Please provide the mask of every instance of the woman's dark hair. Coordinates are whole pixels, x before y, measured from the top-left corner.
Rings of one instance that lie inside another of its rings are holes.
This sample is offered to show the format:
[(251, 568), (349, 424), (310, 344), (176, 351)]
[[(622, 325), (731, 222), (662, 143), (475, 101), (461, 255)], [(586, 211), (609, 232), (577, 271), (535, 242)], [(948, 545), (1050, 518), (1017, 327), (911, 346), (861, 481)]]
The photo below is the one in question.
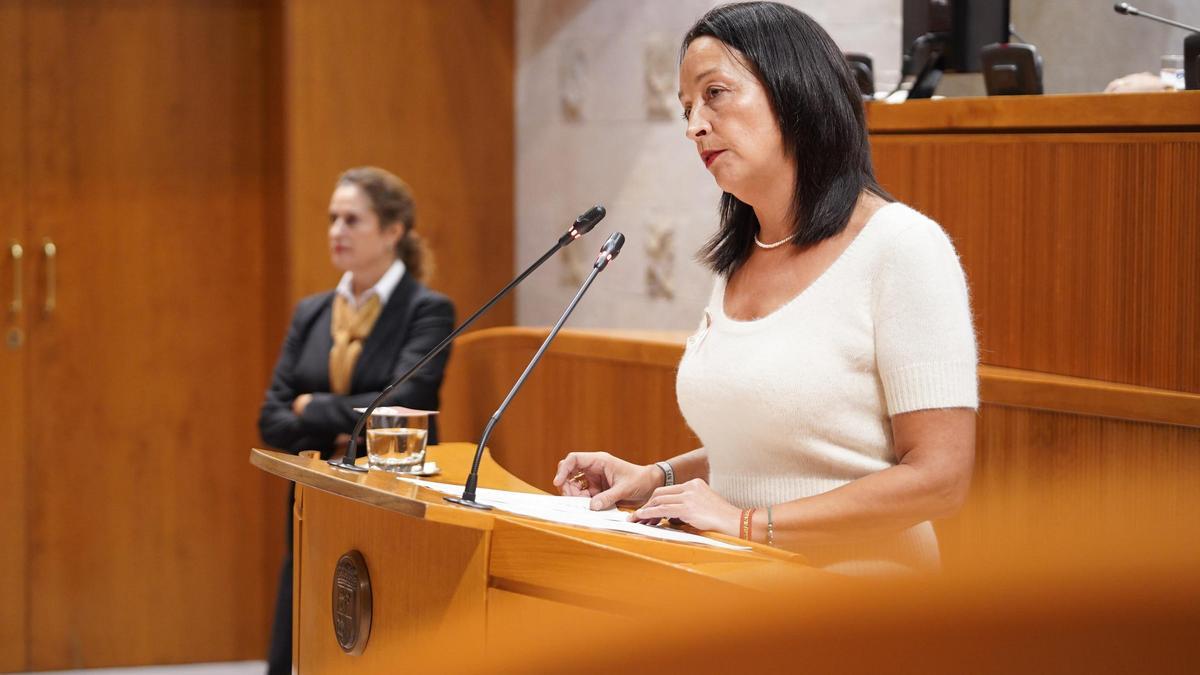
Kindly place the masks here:
[[(812, 18), (797, 9), (774, 2), (747, 2), (718, 6), (707, 13), (687, 32), (681, 47), (681, 61), (692, 41), (708, 35), (740, 53), (740, 61), (753, 72), (768, 94), (788, 155), (796, 164), (796, 180), (792, 201), (794, 245), (803, 248), (843, 232), (864, 189), (892, 202), (893, 198), (875, 180), (860, 91), (843, 55), (829, 35)], [(754, 209), (727, 192), (723, 194), (720, 206), (720, 229), (699, 252), (700, 259), (716, 272), (728, 278), (749, 257), (759, 225)]]
[(415, 204), (411, 190), (406, 183), (391, 173), (381, 168), (367, 166), (347, 170), (337, 180), (338, 186), (347, 184), (357, 186), (366, 194), (379, 221), (381, 228), (398, 222), (404, 226), (404, 233), (395, 246), (396, 255), (404, 263), (407, 273), (420, 281), (425, 281), (432, 276), (433, 266), (432, 255), (421, 237), (415, 231)]

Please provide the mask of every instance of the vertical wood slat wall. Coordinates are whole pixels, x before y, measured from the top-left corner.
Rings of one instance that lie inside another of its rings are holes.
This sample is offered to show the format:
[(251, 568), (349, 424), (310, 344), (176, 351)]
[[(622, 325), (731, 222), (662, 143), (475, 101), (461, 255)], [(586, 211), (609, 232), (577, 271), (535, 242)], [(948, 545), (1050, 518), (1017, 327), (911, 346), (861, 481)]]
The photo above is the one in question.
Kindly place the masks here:
[(992, 133), (876, 135), (872, 140), (880, 180), (898, 197), (939, 221), (955, 241), (970, 281), (982, 363), (1200, 394), (1200, 258), (1200, 190), (1195, 189), (1200, 171), (1200, 133), (1185, 131), (1174, 133)]
[[(262, 652), (283, 533), (266, 507), (283, 503), (283, 489), (245, 466), (241, 448), (257, 439), (253, 416), (268, 363), (261, 345), (267, 308), (263, 224), (278, 197), (267, 186), (279, 158), (269, 156), (266, 101), (273, 97), (265, 67), (267, 8), (263, 3), (193, 4), (161, 1), (113, 5), (25, 2), (17, 28), (21, 36), (23, 174), (20, 191), (28, 206), (24, 223), (27, 342), (23, 348), (25, 432), (5, 445), (7, 466), (25, 469), (26, 518), (25, 583), (8, 587), (27, 622), (14, 669), (66, 668), (258, 657)], [(57, 247), (53, 263), (42, 247), (47, 239)], [(53, 311), (43, 305), (53, 291), (58, 301)]]
[[(1101, 391), (1112, 382), (1190, 394), (1200, 393), (1200, 194), (1200, 92), (1119, 96), (1096, 95), (970, 99), (868, 106), (876, 174), (891, 193), (940, 222), (954, 241), (968, 275), (982, 364), (1081, 378), (1083, 387)], [(1090, 417), (1058, 411), (985, 402), (980, 411), (975, 482), (968, 503), (957, 518), (938, 524), (948, 568), (972, 564), (965, 552), (996, 556), (1034, 553), (1047, 543), (1030, 534), (1029, 523), (1040, 523), (1043, 534), (1055, 527), (1094, 527), (1121, 512), (1126, 520), (1147, 501), (1149, 491), (1176, 491), (1156, 497), (1155, 504), (1192, 504), (1176, 492), (1200, 474), (1200, 418), (1179, 427)], [(1149, 517), (1155, 526), (1174, 527), (1188, 519), (1178, 510)]]
[[(375, 164), (394, 172), (412, 187), (417, 203), (416, 231), (427, 240), (439, 264), (430, 285), (452, 297), (461, 316), (479, 306), (510, 279), (513, 258), (514, 170), (514, 6), (511, 1), (459, 0), (455, 2), (368, 0), (347, 3), (302, 0), (285, 3), (286, 62), (287, 205), (293, 277), (289, 288), (292, 300), (332, 287), (339, 275), (328, 264), (326, 213), (336, 177), (347, 167)], [(479, 321), (478, 327), (512, 324), (514, 308), (510, 297)]]
[(25, 304), (28, 294), (19, 294), (21, 283), (13, 279), (18, 267), (24, 270), (24, 259), (19, 263), (12, 258), (12, 246), (25, 244), (24, 224), (26, 220), (24, 138), (25, 91), (23, 85), (23, 6), (15, 3), (0, 3), (0, 91), (4, 94), (0, 108), (0, 210), (4, 215), (0, 220), (0, 335), (0, 442), (0, 453), (6, 466), (0, 473), (0, 513), (4, 519), (0, 532), (0, 660), (0, 671), (16, 671), (25, 668), (28, 636), (25, 595), (27, 584), (27, 528), (26, 449), (16, 441), (25, 437), (26, 421), (24, 351), (9, 344), (10, 339), (23, 339), (26, 329), (25, 312), (14, 311), (11, 304), (15, 298)]
[[(0, 453), (7, 467), (0, 479), (0, 509), (7, 521), (0, 535), (0, 672), (264, 658), (283, 543), (287, 485), (247, 465), (247, 448), (260, 444), (254, 421), (294, 300), (333, 284), (325, 243), (325, 209), (334, 176), (351, 163), (378, 163), (406, 177), (417, 191), (425, 233), (445, 262), (436, 284), (463, 308), (511, 274), (512, 214), (512, 2), (372, 2), (337, 3), (258, 1), (206, 3), (166, 0), (87, 4), (25, 0), (0, 3), (0, 145), (3, 330), (21, 327), (29, 338), (21, 350), (0, 346)], [(58, 243), (59, 308), (52, 316), (40, 313), (48, 271), (40, 246), (45, 235)], [(8, 312), (12, 281), (9, 240), (24, 243), (25, 314)], [(498, 308), (491, 321), (511, 322), (511, 308)], [(485, 105), (491, 122), (473, 126)]]

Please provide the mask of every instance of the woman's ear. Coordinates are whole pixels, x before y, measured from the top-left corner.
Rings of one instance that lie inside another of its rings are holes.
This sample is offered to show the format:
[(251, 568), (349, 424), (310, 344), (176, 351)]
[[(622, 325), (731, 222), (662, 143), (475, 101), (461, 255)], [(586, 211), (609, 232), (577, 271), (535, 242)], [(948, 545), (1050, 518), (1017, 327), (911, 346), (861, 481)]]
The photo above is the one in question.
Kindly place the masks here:
[(383, 230), (384, 234), (390, 239), (393, 247), (404, 237), (407, 229), (405, 225), (400, 221), (396, 221), (384, 227)]

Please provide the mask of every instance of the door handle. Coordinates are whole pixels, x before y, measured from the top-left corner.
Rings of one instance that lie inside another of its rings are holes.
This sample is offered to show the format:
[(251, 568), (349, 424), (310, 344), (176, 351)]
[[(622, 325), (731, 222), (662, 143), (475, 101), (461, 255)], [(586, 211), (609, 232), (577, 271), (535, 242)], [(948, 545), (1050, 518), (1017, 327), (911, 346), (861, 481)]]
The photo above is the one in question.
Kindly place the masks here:
[(56, 266), (57, 248), (53, 241), (48, 237), (43, 240), (43, 251), (46, 261), (46, 292), (43, 310), (46, 315), (50, 315), (56, 310), (57, 302), (57, 275)]
[(13, 264), (13, 295), (9, 307), (10, 312), (14, 314), (19, 314), (22, 309), (22, 297), (23, 293), (22, 282), (23, 277), (22, 268), (22, 262), (24, 253), (23, 248), (19, 242), (13, 240), (10, 244), (10, 254)]

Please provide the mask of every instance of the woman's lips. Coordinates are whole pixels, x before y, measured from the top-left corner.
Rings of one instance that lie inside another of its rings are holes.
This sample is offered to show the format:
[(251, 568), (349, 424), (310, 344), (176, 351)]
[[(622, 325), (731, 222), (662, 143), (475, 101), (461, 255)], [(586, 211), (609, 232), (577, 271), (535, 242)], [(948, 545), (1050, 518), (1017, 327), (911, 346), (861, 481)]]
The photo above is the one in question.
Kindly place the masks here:
[(708, 151), (701, 154), (702, 159), (706, 167), (706, 168), (710, 166), (717, 156), (718, 156), (724, 152), (724, 150), (716, 150), (714, 151)]

